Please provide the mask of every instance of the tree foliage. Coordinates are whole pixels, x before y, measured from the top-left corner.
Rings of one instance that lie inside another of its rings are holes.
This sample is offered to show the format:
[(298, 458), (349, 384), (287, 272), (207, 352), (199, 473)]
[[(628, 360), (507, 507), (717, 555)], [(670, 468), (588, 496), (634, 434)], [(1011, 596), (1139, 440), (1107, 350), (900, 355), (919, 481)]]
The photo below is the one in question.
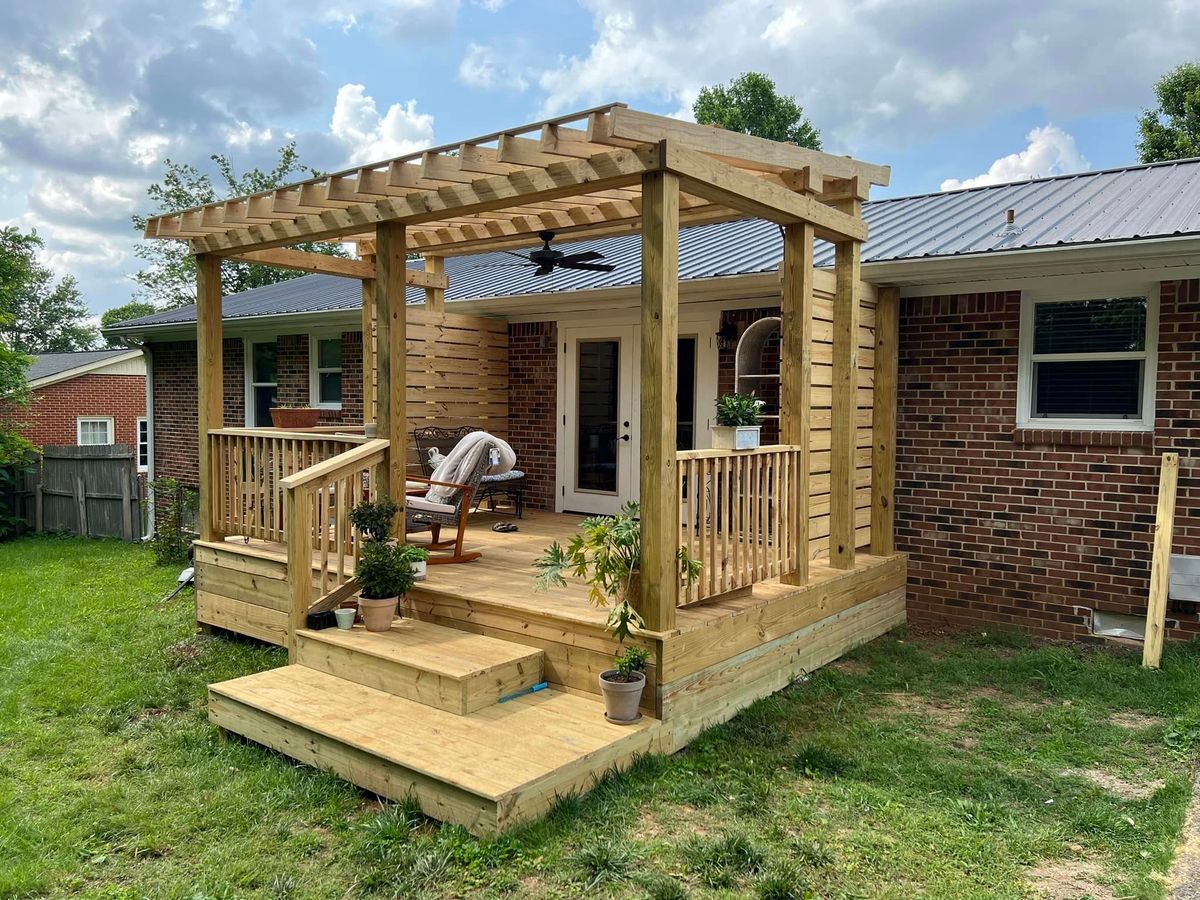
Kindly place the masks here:
[[(21, 415), (30, 404), (30, 392), (27, 379), (27, 370), (32, 361), (31, 357), (12, 348), (4, 338), (0, 337), (0, 467), (6, 467), (22, 461), (32, 454), (34, 448), (21, 434)], [(0, 328), (6, 321), (0, 316)]]
[(66, 276), (55, 282), (53, 273), (38, 261), (37, 254), (44, 245), (36, 231), (24, 232), (13, 225), (0, 230), (0, 341), (11, 350), (23, 353), (64, 352), (87, 349), (94, 345), (98, 333), (87, 321), (88, 312), (73, 278)]
[(1137, 146), (1140, 161), (1145, 163), (1187, 158), (1200, 156), (1200, 63), (1184, 63), (1160, 78), (1155, 87), (1158, 108), (1144, 111), (1139, 120), (1139, 137)]
[[(105, 328), (135, 319), (150, 315), (157, 311), (156, 307), (145, 301), (133, 300), (125, 304), (111, 308), (101, 315), (101, 327)], [(128, 339), (118, 336), (107, 335), (106, 340), (109, 347), (120, 347), (129, 345)]]
[[(151, 184), (146, 191), (152, 210), (149, 214), (133, 216), (133, 226), (141, 235), (150, 216), (193, 208), (227, 198), (263, 192), (310, 177), (318, 177), (321, 173), (301, 163), (293, 141), (279, 149), (279, 160), (268, 171), (257, 167), (238, 175), (228, 157), (218, 154), (210, 156), (216, 167), (220, 185), (215, 185), (211, 176), (192, 165), (164, 160), (165, 173), (161, 181)], [(149, 304), (155, 309), (171, 309), (195, 302), (195, 262), (185, 241), (148, 240), (137, 243), (134, 252), (146, 264), (135, 276), (135, 300)], [(299, 277), (305, 273), (254, 264), (226, 262), (222, 267), (222, 289), (227, 295)], [(298, 249), (338, 256), (347, 255), (339, 243), (296, 244)]]
[(790, 142), (812, 149), (821, 150), (820, 133), (804, 115), (802, 108), (792, 96), (780, 95), (773, 80), (763, 73), (747, 72), (734, 79), (728, 84), (702, 88), (693, 106), (693, 113), (698, 123), (718, 125), (725, 129), (777, 141)]

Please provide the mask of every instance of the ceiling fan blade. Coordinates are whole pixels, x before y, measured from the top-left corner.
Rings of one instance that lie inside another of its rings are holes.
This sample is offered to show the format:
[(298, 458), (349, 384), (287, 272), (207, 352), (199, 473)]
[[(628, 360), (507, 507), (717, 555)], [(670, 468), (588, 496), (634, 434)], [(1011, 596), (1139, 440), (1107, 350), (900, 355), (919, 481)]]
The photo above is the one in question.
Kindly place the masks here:
[(472, 267), (482, 267), (486, 268), (503, 267), (529, 267), (537, 264), (530, 262), (526, 262), (524, 263), (482, 263), (473, 265)]
[(500, 252), (502, 252), (516, 257), (527, 261), (528, 262), (530, 261), (528, 256), (512, 251), (504, 250)]
[(591, 262), (603, 259), (603, 254), (597, 251), (587, 251), (578, 253), (565, 255), (558, 260), (559, 264), (566, 262)]
[(542, 276), (550, 274), (555, 268), (553, 265), (542, 265), (537, 268), (533, 274), (535, 276)]
[(602, 272), (614, 272), (617, 266), (610, 264), (581, 263), (559, 260), (556, 264), (558, 268)]

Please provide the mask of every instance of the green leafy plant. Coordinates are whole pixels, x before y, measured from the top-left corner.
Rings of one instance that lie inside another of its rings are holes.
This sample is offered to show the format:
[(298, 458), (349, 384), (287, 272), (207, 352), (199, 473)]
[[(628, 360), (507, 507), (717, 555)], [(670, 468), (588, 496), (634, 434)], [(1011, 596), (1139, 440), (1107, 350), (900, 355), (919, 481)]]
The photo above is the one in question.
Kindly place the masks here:
[(193, 535), (188, 523), (193, 521), (197, 500), (196, 492), (183, 486), (175, 478), (160, 478), (152, 481), (150, 487), (155, 508), (154, 533), (149, 542), (156, 561), (160, 565), (186, 562)]
[(361, 599), (388, 599), (406, 594), (414, 583), (415, 577), (411, 559), (407, 555), (408, 547), (387, 541), (368, 540), (363, 542), (362, 555), (356, 570)]
[(734, 393), (729, 393), (722, 396), (716, 403), (716, 418), (718, 426), (755, 426), (759, 424), (760, 418), (760, 411), (764, 402), (750, 395)]
[(634, 646), (626, 647), (624, 652), (615, 658), (614, 665), (616, 676), (615, 681), (630, 682), (637, 680), (638, 673), (644, 673), (649, 657), (649, 653), (645, 648)]
[[(535, 590), (566, 586), (565, 575), (584, 579), (589, 585), (589, 601), (598, 608), (616, 604), (608, 616), (607, 627), (621, 643), (629, 637), (631, 627), (642, 627), (645, 623), (632, 605), (640, 572), (641, 548), (640, 507), (636, 501), (624, 505), (616, 516), (595, 516), (584, 519), (577, 534), (572, 537), (565, 548), (555, 540), (532, 564), (539, 571), (535, 578)], [(689, 587), (699, 576), (702, 564), (681, 547), (677, 554), (680, 578)]]
[(351, 524), (367, 538), (377, 541), (383, 541), (389, 537), (394, 519), (399, 510), (398, 504), (388, 496), (375, 501), (362, 501), (351, 510), (349, 517)]

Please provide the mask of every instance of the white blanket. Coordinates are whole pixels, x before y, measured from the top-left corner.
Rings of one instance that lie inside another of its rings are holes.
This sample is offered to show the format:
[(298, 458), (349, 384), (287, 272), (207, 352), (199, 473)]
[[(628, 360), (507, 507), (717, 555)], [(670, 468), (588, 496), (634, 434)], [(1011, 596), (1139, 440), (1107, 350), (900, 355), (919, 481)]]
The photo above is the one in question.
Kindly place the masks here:
[[(508, 443), (486, 432), (471, 432), (464, 436), (439, 463), (433, 472), (431, 480), (437, 482), (463, 483), (479, 463), (482, 454), (494, 446), (498, 452), (498, 461), (485, 470), (485, 474), (501, 474), (512, 469), (516, 463), (516, 454)], [(427, 500), (440, 503), (448, 502), (454, 497), (455, 489), (432, 484), (426, 495)]]

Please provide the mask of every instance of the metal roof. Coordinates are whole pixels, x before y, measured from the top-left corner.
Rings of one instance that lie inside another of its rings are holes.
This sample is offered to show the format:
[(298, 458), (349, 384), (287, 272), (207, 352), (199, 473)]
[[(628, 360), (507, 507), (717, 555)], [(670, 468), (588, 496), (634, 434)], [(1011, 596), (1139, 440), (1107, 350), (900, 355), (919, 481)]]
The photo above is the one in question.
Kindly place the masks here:
[(105, 360), (131, 354), (131, 348), (126, 347), (106, 350), (38, 354), (33, 357), (34, 361), (27, 371), (27, 380), (32, 382), (58, 375), (74, 369), (94, 364)]
[[(915, 196), (878, 200), (864, 204), (863, 214), (871, 229), (862, 257), (863, 264), (934, 258), (1200, 234), (1200, 158), (1119, 168)], [(571, 243), (571, 251), (598, 250), (617, 268), (611, 273), (560, 270), (539, 278), (505, 252), (447, 257), (448, 301), (563, 292), (634, 285), (640, 281), (640, 234)], [(688, 227), (680, 233), (680, 280), (760, 273), (777, 270), (782, 254), (779, 226), (760, 219)], [(309, 275), (224, 298), (224, 316), (229, 318), (354, 309), (362, 304), (359, 282), (335, 276)], [(194, 322), (196, 310), (190, 306), (120, 324), (120, 330)], [(833, 265), (833, 246), (818, 242), (815, 259), (817, 266)], [(409, 288), (408, 302), (423, 302), (423, 289)], [(1006, 212), (1015, 212), (1015, 226), (1007, 227)]]

